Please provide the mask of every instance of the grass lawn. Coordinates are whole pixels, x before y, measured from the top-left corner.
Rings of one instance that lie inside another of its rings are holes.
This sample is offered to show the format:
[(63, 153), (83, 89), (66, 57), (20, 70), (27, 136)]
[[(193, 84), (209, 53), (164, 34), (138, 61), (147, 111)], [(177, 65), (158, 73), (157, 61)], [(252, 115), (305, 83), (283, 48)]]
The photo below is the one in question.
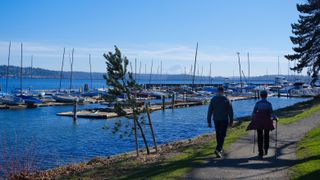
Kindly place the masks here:
[[(203, 144), (182, 149), (168, 158), (165, 158), (157, 162), (149, 164), (144, 164), (135, 160), (123, 161), (112, 164), (112, 166), (108, 165), (99, 167), (83, 172), (76, 174), (72, 176), (62, 177), (59, 179), (91, 179), (96, 178), (100, 179), (106, 177), (113, 179), (141, 179), (143, 176), (143, 179), (175, 179), (183, 177), (186, 174), (191, 171), (193, 167), (196, 167), (204, 163), (204, 160), (209, 157), (215, 157), (214, 151), (216, 144), (215, 138), (210, 138), (210, 141), (203, 143)], [(228, 149), (228, 146), (247, 133), (245, 130), (249, 122), (244, 122), (229, 130), (226, 138), (224, 147)], [(116, 171), (116, 173), (110, 177), (110, 171)], [(124, 169), (123, 173), (120, 172)]]
[(292, 168), (292, 178), (295, 179), (320, 179), (320, 128), (315, 128), (307, 133), (303, 140), (299, 142), (297, 152), (297, 157), (302, 160)]
[[(121, 177), (121, 179), (137, 179), (143, 177), (149, 179), (175, 179), (181, 177), (192, 170), (193, 167), (196, 167), (202, 164), (206, 158), (214, 156), (214, 151), (216, 144), (215, 140), (211, 140), (213, 141), (208, 142), (196, 147), (191, 147), (184, 150), (180, 153), (172, 158), (163, 161), (163, 162), (142, 168), (140, 167), (125, 176)], [(238, 126), (229, 130), (227, 137), (225, 141), (225, 148), (228, 148), (228, 146), (247, 133), (245, 130), (249, 122), (244, 122)]]
[(302, 119), (310, 116), (314, 113), (318, 111), (320, 111), (320, 105), (318, 105), (304, 111), (303, 112), (292, 117), (288, 117), (282, 118), (280, 119), (279, 123), (284, 124), (288, 124), (296, 122)]

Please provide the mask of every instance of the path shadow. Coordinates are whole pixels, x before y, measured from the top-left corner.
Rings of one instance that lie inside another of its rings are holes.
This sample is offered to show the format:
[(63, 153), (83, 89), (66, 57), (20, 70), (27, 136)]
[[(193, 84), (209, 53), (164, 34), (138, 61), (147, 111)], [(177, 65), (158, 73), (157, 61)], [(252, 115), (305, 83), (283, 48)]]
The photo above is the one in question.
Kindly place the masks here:
[[(195, 171), (194, 171), (186, 177), (189, 179), (192, 179), (196, 177), (197, 170), (201, 169), (217, 167), (223, 169), (242, 169), (243, 171), (248, 170), (256, 170), (269, 169), (264, 172), (260, 172), (259, 174), (243, 176), (241, 178), (254, 178), (290, 168), (291, 167), (296, 164), (305, 162), (318, 159), (320, 158), (320, 155), (316, 156), (312, 156), (308, 158), (304, 159), (287, 159), (282, 157), (287, 154), (284, 153), (289, 146), (296, 144), (294, 141), (289, 141), (283, 140), (278, 142), (282, 145), (277, 148), (272, 156), (267, 156), (261, 159), (256, 154), (250, 157), (236, 158), (230, 158), (230, 154), (238, 152), (236, 151), (227, 153), (223, 159), (213, 157), (208, 159), (201, 159), (207, 161), (207, 163), (199, 165), (200, 166), (193, 167)], [(308, 176), (312, 177), (320, 173), (315, 172)], [(245, 141), (250, 139), (248, 136), (240, 140)], [(289, 153), (293, 153), (296, 151), (292, 150), (294, 151)], [(243, 145), (248, 145), (247, 143)], [(239, 150), (242, 146), (241, 144)]]

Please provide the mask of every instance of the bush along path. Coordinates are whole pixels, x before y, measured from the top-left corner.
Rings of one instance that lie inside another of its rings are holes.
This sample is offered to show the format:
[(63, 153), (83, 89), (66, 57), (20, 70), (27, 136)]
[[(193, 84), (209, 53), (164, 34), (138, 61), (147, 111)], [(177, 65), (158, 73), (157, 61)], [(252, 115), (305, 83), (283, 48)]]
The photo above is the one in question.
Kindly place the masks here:
[(297, 164), (302, 164), (316, 157), (310, 156), (303, 156), (304, 158), (297, 158), (296, 155), (297, 143), (304, 137), (307, 132), (316, 127), (320, 127), (320, 115), (319, 106), (316, 106), (300, 114), (296, 115), (290, 118), (286, 118), (281, 121), (278, 126), (278, 141), (276, 150), (275, 148), (275, 131), (270, 132), (270, 145), (269, 154), (262, 159), (257, 158), (257, 146), (255, 149), (256, 153), (253, 153), (253, 132), (242, 137), (230, 146), (226, 152), (224, 159), (217, 159), (212, 156), (206, 159), (206, 163), (198, 167), (195, 167), (190, 174), (189, 174), (184, 178), (191, 179), (231, 179), (235, 178), (240, 179), (290, 179), (292, 175), (292, 171), (291, 167)]

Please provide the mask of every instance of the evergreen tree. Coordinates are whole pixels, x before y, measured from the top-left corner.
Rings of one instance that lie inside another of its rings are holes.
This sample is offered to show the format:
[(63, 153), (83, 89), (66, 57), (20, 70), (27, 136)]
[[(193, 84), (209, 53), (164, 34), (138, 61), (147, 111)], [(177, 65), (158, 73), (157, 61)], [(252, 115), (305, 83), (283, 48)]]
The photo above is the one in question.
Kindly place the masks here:
[(292, 70), (300, 72), (305, 68), (309, 69), (308, 70), (308, 76), (312, 75), (313, 81), (314, 83), (318, 79), (318, 75), (320, 68), (320, 0), (307, 0), (306, 4), (297, 4), (297, 9), (301, 14), (297, 23), (292, 23), (292, 33), (295, 35), (290, 37), (292, 43), (297, 46), (292, 48), (295, 53), (285, 56), (288, 60), (293, 61), (297, 60), (298, 62), (296, 66), (292, 68)]
[[(106, 79), (107, 84), (110, 88), (108, 90), (108, 96), (106, 97), (107, 101), (115, 103), (114, 109), (117, 114), (128, 117), (128, 118), (133, 120), (134, 127), (130, 128), (133, 130), (135, 137), (137, 156), (139, 155), (138, 150), (137, 129), (139, 129), (148, 154), (150, 153), (143, 128), (142, 127), (144, 121), (143, 117), (140, 117), (140, 114), (143, 110), (136, 98), (136, 92), (143, 88), (139, 85), (137, 83), (133, 77), (133, 73), (126, 71), (129, 63), (128, 57), (122, 56), (120, 51), (115, 45), (115, 53), (110, 52), (107, 54), (103, 54), (106, 60), (107, 70), (107, 75), (103, 77)], [(115, 127), (113, 129), (114, 133), (120, 130), (123, 124), (120, 120), (115, 123)], [(118, 96), (123, 96), (126, 98), (123, 100), (118, 100)], [(127, 116), (129, 112), (132, 116)], [(129, 134), (126, 130), (124, 134)], [(125, 125), (125, 127), (129, 127), (129, 125)]]

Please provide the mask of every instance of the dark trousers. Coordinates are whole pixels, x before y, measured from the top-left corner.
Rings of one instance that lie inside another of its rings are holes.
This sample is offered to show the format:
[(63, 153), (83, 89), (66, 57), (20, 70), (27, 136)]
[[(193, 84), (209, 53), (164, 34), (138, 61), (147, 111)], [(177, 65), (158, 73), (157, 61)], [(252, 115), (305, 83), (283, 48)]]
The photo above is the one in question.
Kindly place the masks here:
[(222, 121), (214, 121), (216, 134), (216, 139), (217, 143), (216, 150), (220, 152), (223, 148), (224, 140), (225, 138), (228, 125), (228, 121), (226, 120)]
[(269, 147), (269, 134), (270, 130), (265, 129), (263, 130), (257, 130), (258, 140), (258, 148), (259, 154), (263, 154), (263, 150), (267, 151)]

